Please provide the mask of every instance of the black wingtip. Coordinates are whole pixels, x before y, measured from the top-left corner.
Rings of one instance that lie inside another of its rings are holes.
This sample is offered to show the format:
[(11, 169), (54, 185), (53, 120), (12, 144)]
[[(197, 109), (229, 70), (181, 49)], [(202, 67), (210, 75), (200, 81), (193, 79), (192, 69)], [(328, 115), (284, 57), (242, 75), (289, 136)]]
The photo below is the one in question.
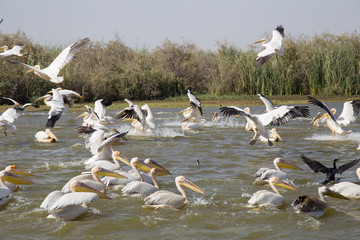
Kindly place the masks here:
[(280, 26), (277, 26), (275, 30), (277, 30), (282, 36), (286, 35), (284, 33), (284, 29), (283, 25), (278, 25)]

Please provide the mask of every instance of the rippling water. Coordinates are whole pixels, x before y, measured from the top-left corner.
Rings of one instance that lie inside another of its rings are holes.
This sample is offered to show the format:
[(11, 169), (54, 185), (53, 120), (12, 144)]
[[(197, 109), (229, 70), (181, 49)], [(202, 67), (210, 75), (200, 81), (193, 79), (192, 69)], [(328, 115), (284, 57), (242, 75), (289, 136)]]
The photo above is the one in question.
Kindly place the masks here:
[[(345, 162), (359, 157), (360, 151), (355, 150), (360, 140), (360, 127), (359, 120), (344, 129), (352, 129), (354, 133), (332, 139), (330, 130), (326, 127), (313, 128), (309, 123), (310, 119), (297, 119), (276, 128), (284, 142), (276, 143), (271, 148), (261, 141), (250, 147), (248, 143), (254, 133), (244, 130), (245, 122), (244, 118), (238, 118), (215, 124), (210, 119), (216, 108), (204, 108), (204, 130), (197, 133), (182, 133), (180, 129), (181, 116), (176, 113), (182, 109), (152, 109), (159, 128), (152, 136), (137, 136), (127, 122), (119, 121), (113, 126), (123, 131), (130, 130), (127, 144), (113, 146), (127, 157), (152, 158), (170, 170), (174, 175), (158, 177), (161, 189), (176, 191), (174, 179), (178, 175), (183, 175), (207, 192), (204, 196), (187, 189), (191, 203), (182, 210), (162, 209), (154, 211), (142, 208), (143, 200), (138, 198), (121, 196), (115, 192), (110, 192), (111, 200), (98, 200), (91, 203), (89, 212), (74, 221), (67, 222), (46, 218), (48, 213), (39, 207), (44, 198), (52, 191), (61, 189), (68, 180), (84, 170), (83, 162), (92, 155), (84, 148), (84, 138), (75, 132), (75, 127), (81, 124), (81, 120), (74, 119), (80, 112), (65, 113), (52, 130), (61, 141), (53, 144), (43, 144), (34, 142), (34, 136), (37, 131), (44, 130), (48, 112), (31, 112), (17, 119), (17, 135), (1, 136), (1, 163), (2, 167), (15, 163), (19, 168), (30, 170), (37, 176), (32, 178), (37, 185), (23, 186), (6, 206), (1, 207), (1, 239), (180, 239), (320, 239), (359, 239), (360, 201), (329, 199), (329, 208), (323, 217), (317, 219), (304, 215), (294, 213), (290, 204), (300, 194), (317, 196), (317, 188), (324, 177), (322, 173), (315, 174), (300, 160), (300, 152), (329, 166), (334, 158), (344, 159)], [(282, 208), (250, 209), (246, 203), (253, 193), (262, 189), (272, 190), (267, 186), (252, 185), (254, 173), (261, 167), (273, 167), (272, 160), (278, 156), (301, 167), (306, 171), (287, 170), (295, 184), (302, 193), (281, 189), (287, 203)], [(358, 182), (355, 172), (356, 166), (341, 175), (342, 180)], [(265, 107), (251, 107), (252, 113), (261, 113)], [(315, 115), (320, 109), (311, 105), (311, 116)], [(328, 104), (341, 109), (341, 104)], [(117, 111), (108, 111), (108, 115), (112, 116)]]

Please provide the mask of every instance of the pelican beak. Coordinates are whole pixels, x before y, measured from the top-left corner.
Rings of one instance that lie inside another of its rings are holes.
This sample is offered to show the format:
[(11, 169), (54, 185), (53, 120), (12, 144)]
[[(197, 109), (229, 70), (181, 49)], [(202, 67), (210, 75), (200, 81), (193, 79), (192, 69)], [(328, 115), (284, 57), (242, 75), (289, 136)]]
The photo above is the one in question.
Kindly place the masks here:
[(265, 39), (261, 39), (261, 40), (254, 42), (254, 44), (261, 43), (267, 41)]
[(55, 141), (59, 141), (57, 137), (52, 133), (50, 129), (47, 129), (46, 132), (47, 135), (51, 138), (57, 140)]
[(99, 198), (106, 199), (111, 199), (110, 197), (103, 193), (85, 184), (81, 182), (78, 182), (78, 184), (72, 188), (77, 192), (92, 192), (98, 194)]
[(197, 186), (193, 183), (186, 179), (184, 181), (180, 182), (180, 184), (192, 190), (201, 194), (205, 194), (205, 191), (201, 189), (201, 188)]
[(130, 161), (124, 156), (123, 155), (119, 153), (120, 154), (115, 155), (115, 159), (120, 161), (129, 166), (130, 168), (131, 166)]
[(139, 162), (134, 163), (135, 166), (141, 170), (145, 172), (149, 172), (148, 173), (150, 172), (152, 167), (145, 163), (141, 161), (137, 161)]
[(120, 174), (116, 172), (102, 168), (98, 173), (98, 174), (102, 176), (106, 176), (120, 178), (127, 178), (127, 177)]
[(336, 198), (347, 200), (349, 200), (348, 198), (342, 195), (341, 194), (331, 190), (327, 188), (327, 189), (324, 193), (324, 195), (330, 196)]
[(11, 173), (20, 175), (31, 176), (35, 176), (35, 175), (25, 170), (24, 170), (17, 168), (16, 169), (16, 165), (13, 165), (10, 171)]
[(183, 120), (179, 123), (181, 123), (188, 122), (189, 120), (189, 118), (187, 118)]
[(84, 117), (88, 114), (85, 112), (83, 112), (83, 113), (75, 118), (76, 119), (83, 117)]
[(319, 111), (315, 117), (314, 117), (310, 123), (311, 124), (315, 125), (315, 122), (319, 119), (320, 119), (321, 114)]
[(123, 119), (124, 122), (133, 122), (137, 120), (138, 119), (130, 118), (128, 119)]
[(3, 50), (9, 47), (5, 46), (2, 46), (1, 48), (0, 46), (0, 50)]
[(31, 69), (25, 72), (25, 74), (26, 74), (30, 73), (34, 71), (35, 70)]
[(284, 168), (296, 170), (303, 170), (303, 169), (294, 164), (287, 162), (283, 160), (277, 163), (277, 164), (280, 168)]
[(35, 102), (40, 101), (45, 99), (49, 96), (48, 95), (44, 95), (44, 96), (38, 98), (33, 101)]
[(26, 185), (36, 184), (30, 180), (20, 176), (14, 174), (10, 172), (5, 172), (5, 175), (1, 178), (4, 182), (5, 181), (15, 184)]
[(292, 190), (294, 191), (299, 191), (297, 192), (301, 191), (292, 185), (281, 180), (277, 180), (279, 181), (273, 183), (274, 185), (285, 188), (286, 189)]
[(278, 133), (277, 132), (275, 128), (275, 131), (272, 131), (272, 135), (273, 134), (275, 139), (279, 141), (282, 141), (282, 139)]
[(170, 171), (165, 168), (153, 160), (151, 159), (146, 159), (144, 162), (151, 167), (154, 168), (158, 169), (158, 171), (156, 175), (156, 176), (171, 175)]

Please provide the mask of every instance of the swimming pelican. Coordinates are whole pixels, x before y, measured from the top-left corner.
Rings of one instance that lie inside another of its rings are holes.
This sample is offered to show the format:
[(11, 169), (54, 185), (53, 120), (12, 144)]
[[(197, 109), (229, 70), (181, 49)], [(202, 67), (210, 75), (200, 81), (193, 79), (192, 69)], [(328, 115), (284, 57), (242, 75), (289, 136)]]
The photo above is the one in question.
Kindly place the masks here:
[(14, 55), (19, 56), (23, 56), (23, 54), (19, 52), (23, 49), (24, 46), (21, 44), (17, 44), (19, 45), (15, 45), (13, 48), (9, 50), (8, 47), (9, 46), (4, 46), (0, 47), (0, 50), (4, 50), (4, 52), (0, 53), (0, 58), (3, 57), (13, 56)]
[(291, 205), (297, 214), (298, 213), (304, 213), (310, 216), (317, 218), (322, 216), (325, 212), (327, 208), (328, 204), (328, 203), (324, 195), (325, 195), (346, 200), (350, 200), (337, 192), (331, 190), (325, 186), (323, 186), (318, 188), (318, 193), (320, 197), (320, 199), (318, 198), (305, 195), (299, 196)]
[[(346, 126), (355, 121), (357, 118), (359, 114), (360, 110), (360, 100), (351, 100), (353, 101), (348, 101), (344, 102), (342, 111), (340, 115), (336, 118), (336, 122), (341, 126)], [(317, 115), (311, 122), (314, 126), (319, 126), (319, 122), (322, 122), (322, 119), (326, 119), (326, 117), (330, 114), (326, 113), (322, 115), (319, 112)], [(330, 110), (333, 115), (337, 114), (336, 113), (336, 109), (335, 108), (331, 108)], [(312, 102), (315, 105), (322, 107), (324, 109), (323, 107), (319, 105)], [(322, 104), (326, 106), (324, 103)]]
[(106, 116), (106, 107), (111, 105), (112, 103), (110, 100), (106, 99), (100, 99), (95, 101), (95, 105), (94, 110), (97, 114), (100, 120), (100, 123), (103, 124), (108, 124), (115, 123), (115, 119), (109, 116)]
[(352, 132), (352, 130), (346, 131), (343, 130), (340, 125), (335, 118), (335, 117), (331, 110), (321, 101), (315, 98), (308, 96), (308, 98), (309, 102), (325, 110), (327, 113), (322, 116), (327, 118), (326, 122), (327, 124), (332, 133), (332, 135), (334, 138), (336, 134), (342, 135), (347, 134)]
[(266, 39), (264, 38), (254, 43), (262, 43), (262, 46), (266, 48), (265, 49), (257, 54), (257, 56), (255, 64), (256, 67), (260, 67), (274, 55), (277, 53), (282, 57), (284, 53), (284, 49), (282, 47), (282, 42), (285, 36), (284, 31), (284, 27), (280, 24), (277, 28), (272, 31), (272, 38), (269, 42), (265, 43)]
[(45, 131), (38, 131), (35, 135), (35, 141), (45, 143), (51, 143), (59, 141), (57, 137), (55, 135), (50, 129), (46, 129)]
[(23, 65), (24, 66), (30, 69), (26, 73), (34, 71), (35, 74), (40, 77), (46, 80), (50, 80), (51, 82), (59, 84), (60, 83), (64, 80), (62, 76), (60, 78), (58, 75), (61, 69), (73, 58), (75, 54), (79, 49), (81, 47), (89, 43), (89, 38), (85, 38), (85, 39), (80, 40), (69, 46), (62, 51), (53, 61), (49, 66), (41, 70), (39, 65), (31, 66), (24, 63), (19, 62), (9, 61), (10, 63)]
[[(19, 175), (30, 176), (35, 176), (35, 175), (25, 170), (17, 168), (17, 166), (15, 165), (9, 165), (3, 170), (6, 171), (7, 171), (13, 174)], [(14, 184), (9, 182), (5, 182), (5, 183), (10, 189), (13, 192), (17, 191), (19, 189), (19, 185), (18, 184)]]
[[(74, 91), (66, 89), (58, 88), (56, 89), (63, 98), (64, 102), (65, 103), (69, 105), (69, 107), (73, 107), (74, 104), (76, 99), (82, 99), (82, 96), (78, 93)], [(52, 91), (47, 92), (52, 94)]]
[(278, 157), (273, 160), (274, 165), (276, 169), (262, 168), (261, 168), (255, 173), (255, 177), (257, 177), (254, 183), (257, 184), (261, 184), (268, 181), (271, 177), (275, 176), (284, 181), (288, 181), (287, 174), (288, 173), (283, 172), (281, 168), (284, 168), (298, 170), (304, 170), (294, 164), (290, 163), (286, 161), (281, 158)]
[(356, 164), (360, 161), (360, 158), (354, 160), (339, 167), (336, 166), (336, 162), (340, 160), (338, 159), (334, 159), (333, 162), (333, 167), (329, 168), (325, 166), (319, 162), (308, 158), (304, 155), (302, 153), (301, 157), (306, 164), (316, 173), (318, 172), (325, 173), (326, 175), (326, 179), (322, 182), (320, 182), (324, 185), (325, 185), (330, 182), (336, 180), (335, 177), (336, 174), (341, 174)]
[(193, 94), (192, 94), (190, 90), (188, 88), (187, 94), (190, 101), (190, 107), (186, 108), (178, 113), (180, 114), (182, 113), (185, 119), (190, 119), (191, 122), (196, 122), (200, 121), (200, 118), (203, 113), (202, 110), (202, 108), (200, 100)]
[(48, 115), (48, 119), (46, 125), (46, 127), (54, 127), (55, 123), (59, 120), (65, 109), (66, 112), (67, 108), (64, 103), (63, 98), (56, 89), (52, 89), (52, 96), (48, 94), (35, 100), (36, 101), (44, 100), (44, 103), (49, 106), (50, 106), (50, 109)]
[(287, 189), (295, 191), (299, 191), (298, 189), (290, 184), (285, 182), (281, 180), (278, 177), (274, 176), (269, 179), (269, 184), (272, 189), (275, 193), (271, 192), (267, 190), (260, 190), (253, 194), (253, 195), (248, 201), (248, 202), (251, 206), (266, 207), (268, 206), (280, 208), (284, 203), (284, 198), (279, 191), (275, 186), (279, 186)]
[(188, 180), (183, 176), (179, 176), (175, 178), (175, 182), (178, 190), (180, 191), (182, 195), (176, 194), (172, 192), (164, 190), (160, 190), (150, 195), (144, 199), (145, 203), (146, 204), (142, 207), (149, 208), (153, 208), (155, 209), (169, 207), (179, 209), (185, 206), (188, 202), (188, 198), (186, 193), (182, 187), (183, 186), (187, 187), (188, 188), (201, 194), (205, 194), (205, 191), (200, 188)]
[(118, 178), (124, 178), (126, 179), (127, 177), (117, 172), (112, 171), (99, 166), (96, 166), (92, 168), (90, 172), (86, 172), (74, 177), (67, 182), (63, 187), (61, 191), (66, 193), (71, 191), (70, 187), (72, 182), (76, 180), (76, 181), (80, 181), (93, 188), (103, 193), (105, 193), (105, 188), (106, 190), (105, 184), (100, 180), (99, 176), (106, 176)]
[(15, 175), (16, 174), (4, 170), (0, 172), (0, 186), (1, 184), (0, 191), (0, 206), (3, 205), (9, 201), (13, 196), (11, 188), (9, 188), (5, 182), (5, 181), (11, 183), (18, 185), (18, 184), (23, 185), (27, 185), (34, 184), (33, 182), (23, 177)]
[[(347, 198), (360, 199), (360, 185), (350, 182), (340, 182), (333, 185), (329, 188), (331, 190), (339, 193)], [(360, 168), (357, 168), (356, 171), (357, 176), (360, 181)]]
[(54, 218), (63, 220), (68, 221), (72, 220), (87, 212), (88, 208), (88, 204), (92, 201), (100, 198), (105, 199), (111, 199), (107, 195), (85, 184), (80, 181), (73, 181), (70, 186), (71, 192), (69, 193), (65, 193), (61, 191), (53, 191), (45, 198), (40, 207), (48, 210), (50, 214), (47, 218)]
[(203, 129), (201, 125), (197, 122), (191, 122), (190, 118), (187, 118), (183, 120), (180, 122), (184, 124), (181, 125), (181, 130), (184, 132), (192, 131), (193, 132), (201, 131)]
[(278, 126), (279, 125), (284, 124), (292, 119), (299, 117), (305, 117), (309, 116), (309, 110), (308, 106), (286, 106), (284, 105), (273, 110), (262, 114), (250, 114), (248, 109), (242, 109), (238, 107), (234, 106), (226, 107), (221, 107), (220, 112), (225, 116), (240, 115), (245, 117), (248, 122), (250, 127), (254, 130), (254, 136), (249, 143), (251, 145), (255, 144), (257, 139), (258, 134), (262, 136), (268, 140), (268, 145), (271, 146), (274, 144), (269, 140), (270, 136), (269, 133), (266, 131), (264, 126), (271, 124), (274, 126)]

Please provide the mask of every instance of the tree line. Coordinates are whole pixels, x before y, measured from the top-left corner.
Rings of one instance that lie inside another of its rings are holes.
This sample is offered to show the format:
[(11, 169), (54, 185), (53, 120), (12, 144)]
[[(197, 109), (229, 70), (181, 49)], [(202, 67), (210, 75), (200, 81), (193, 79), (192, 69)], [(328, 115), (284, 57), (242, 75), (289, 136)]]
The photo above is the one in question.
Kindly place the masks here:
[[(232, 95), (254, 95), (258, 91), (268, 95), (358, 95), (360, 90), (360, 36), (356, 32), (339, 35), (335, 35), (326, 33), (314, 36), (286, 37), (284, 41), (285, 53), (283, 57), (277, 56), (273, 57), (260, 68), (255, 68), (255, 58), (260, 48), (251, 47), (244, 51), (226, 42), (218, 42), (218, 47), (215, 51), (199, 49), (195, 44), (189, 42), (177, 43), (166, 40), (159, 46), (152, 50), (142, 49), (133, 49), (127, 46), (117, 37), (108, 42), (94, 42), (78, 51), (75, 58), (59, 73), (65, 80), (60, 86), (65, 89), (71, 89), (83, 95), (83, 101), (93, 101), (100, 98), (107, 98), (114, 101), (126, 98), (134, 100), (153, 100), (165, 99), (185, 95), (187, 89), (191, 89), (193, 93), (213, 96)], [(58, 86), (33, 74), (25, 74), (26, 69), (22, 66), (8, 63), (3, 57), (0, 61), (0, 96), (10, 97), (22, 102), (29, 102)], [(24, 45), (23, 53), (25, 57), (11, 56), (11, 60), (23, 62), (30, 65), (38, 64), (42, 67), (47, 67), (65, 46), (43, 46), (30, 40), (23, 31), (12, 34), (0, 34), (0, 45), (12, 46), (19, 43)]]

